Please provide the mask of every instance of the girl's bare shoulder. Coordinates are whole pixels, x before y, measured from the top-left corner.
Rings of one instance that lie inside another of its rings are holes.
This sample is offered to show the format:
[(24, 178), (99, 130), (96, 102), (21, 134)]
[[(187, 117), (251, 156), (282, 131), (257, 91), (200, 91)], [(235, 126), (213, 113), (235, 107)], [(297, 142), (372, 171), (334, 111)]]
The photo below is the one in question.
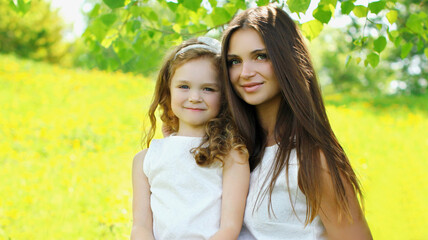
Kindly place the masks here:
[(138, 166), (142, 166), (142, 165), (144, 161), (144, 159), (147, 153), (148, 149), (144, 149), (142, 150), (135, 155), (133, 159), (133, 165), (134, 167), (138, 165)]

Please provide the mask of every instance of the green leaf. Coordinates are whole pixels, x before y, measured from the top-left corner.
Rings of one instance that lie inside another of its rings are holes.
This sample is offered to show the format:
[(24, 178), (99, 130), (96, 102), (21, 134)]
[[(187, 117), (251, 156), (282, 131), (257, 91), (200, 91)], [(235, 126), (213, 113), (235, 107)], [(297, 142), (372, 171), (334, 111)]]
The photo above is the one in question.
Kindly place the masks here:
[(310, 4), (310, 0), (288, 0), (287, 3), (289, 8), (291, 12), (295, 12), (297, 13), (302, 12), (304, 13), (308, 9)]
[(359, 64), (361, 61), (361, 57), (357, 57), (356, 59), (356, 63)]
[(345, 66), (348, 67), (351, 62), (352, 58), (353, 57), (349, 55), (346, 57)]
[(126, 26), (127, 32), (134, 32), (139, 29), (141, 28), (141, 22), (138, 20), (132, 20), (128, 22)]
[(176, 33), (181, 33), (181, 29), (182, 29), (180, 24), (174, 24), (172, 28)]
[(389, 11), (386, 15), (386, 16), (390, 24), (394, 24), (392, 23), (396, 22), (398, 16), (398, 12), (396, 10), (393, 10)]
[(342, 14), (347, 15), (353, 10), (355, 6), (353, 2), (351, 1), (346, 1), (341, 3), (341, 12)]
[(209, 15), (212, 21), (212, 27), (218, 26), (222, 24), (226, 23), (230, 20), (231, 16), (226, 9), (218, 7), (216, 7), (216, 9), (215, 7), (210, 15)]
[(374, 68), (379, 64), (379, 55), (377, 53), (373, 53), (373, 52), (368, 55), (366, 60), (367, 60), (370, 65)]
[(17, 0), (18, 6), (17, 4), (18, 11), (24, 14), (28, 12), (30, 9), (31, 5), (31, 1)]
[(125, 63), (132, 59), (134, 55), (134, 53), (131, 49), (125, 48), (120, 48), (118, 52), (117, 53), (118, 56), (122, 63)]
[(314, 10), (313, 14), (314, 18), (318, 20), (323, 23), (325, 23), (327, 24), (330, 20), (332, 16), (332, 13), (329, 6), (327, 5), (320, 5)]
[(9, 0), (9, 6), (16, 12), (24, 14), (30, 9), (31, 5), (31, 1), (29, 0), (26, 1), (22, 0), (17, 0), (16, 3), (12, 0)]
[(397, 30), (389, 31), (389, 29), (387, 30), (388, 36), (390, 41), (394, 41), (399, 35), (399, 32)]
[(246, 0), (232, 0), (234, 1), (230, 1), (238, 8), (244, 10), (247, 8), (245, 1)]
[[(238, 5), (237, 5), (230, 3), (226, 3), (228, 4), (224, 4), (223, 7), (228, 12), (230, 16), (234, 16), (235, 14), (239, 9)], [(246, 8), (245, 6), (244, 10)]]
[(264, 6), (268, 4), (269, 4), (269, 0), (257, 0), (256, 2), (257, 6)]
[(139, 7), (140, 9), (141, 15), (142, 15), (148, 20), (156, 22), (158, 21), (158, 16), (154, 10), (150, 7), (144, 6), (146, 7)]
[(428, 58), (428, 48), (425, 48), (424, 51), (425, 56)]
[(113, 9), (123, 7), (125, 6), (125, 0), (103, 0), (103, 1), (109, 8)]
[[(133, 6), (137, 6), (138, 4), (138, 0), (130, 0), (129, 3), (126, 4), (125, 9), (127, 10), (131, 8)], [(127, 0), (126, 2), (128, 2)]]
[(401, 49), (401, 52), (400, 57), (403, 59), (409, 54), (412, 49), (413, 45), (413, 44), (409, 42), (405, 44), (404, 44)]
[(402, 39), (403, 41), (402, 37), (398, 36), (394, 41), (395, 48), (396, 46), (397, 48), (401, 45)]
[(424, 49), (424, 41), (423, 43), (422, 39), (419, 38), (419, 40), (417, 46), (417, 51), (422, 51), (420, 50)]
[(217, 7), (217, 0), (209, 0), (210, 5), (212, 8)]
[(188, 30), (190, 34), (195, 34), (193, 33), (201, 32), (207, 29), (208, 28), (207, 25), (201, 24), (199, 25), (192, 25), (188, 26)]
[(100, 9), (101, 5), (98, 3), (96, 4), (95, 5), (89, 13), (88, 16), (91, 18), (96, 18), (99, 14)]
[(100, 17), (101, 21), (108, 27), (110, 27), (117, 19), (117, 15), (114, 13), (110, 13), (108, 14), (104, 14), (101, 16)]
[(304, 35), (308, 40), (312, 40), (317, 37), (323, 28), (323, 24), (319, 21), (315, 19), (316, 20), (313, 20), (303, 23), (301, 28)]
[(379, 0), (381, 1), (373, 2), (369, 3), (368, 6), (369, 9), (372, 13), (377, 14), (384, 9), (385, 9), (386, 5), (386, 1), (384, 0)]
[(411, 14), (409, 18), (407, 19), (406, 23), (406, 27), (410, 29), (412, 31), (419, 34), (423, 34), (424, 31), (423, 26), (423, 22), (419, 19), (418, 15), (414, 14)]
[(107, 33), (108, 29), (102, 22), (100, 19), (96, 19), (87, 29), (86, 31), (87, 31), (94, 36), (95, 36), (96, 40), (100, 42), (103, 40)]
[(361, 38), (357, 38), (359, 39), (355, 39), (353, 42), (353, 45), (358, 46), (362, 46), (362, 39)]
[(168, 1), (167, 4), (168, 8), (172, 11), (175, 12), (178, 6), (178, 4), (173, 2)]
[(9, 6), (16, 12), (18, 12), (18, 9), (13, 0), (9, 0)]
[(384, 36), (380, 36), (379, 38), (374, 41), (374, 50), (379, 53), (380, 53), (385, 49), (387, 42), (386, 38)]
[(141, 7), (137, 6), (131, 6), (129, 10), (127, 11), (134, 17), (140, 17), (144, 10)]
[(182, 5), (186, 8), (195, 12), (197, 11), (200, 6), (202, 2), (202, 0), (186, 0), (184, 1), (183, 1)]
[(357, 17), (362, 18), (367, 16), (368, 11), (367, 7), (360, 5), (358, 5), (354, 7), (353, 12)]

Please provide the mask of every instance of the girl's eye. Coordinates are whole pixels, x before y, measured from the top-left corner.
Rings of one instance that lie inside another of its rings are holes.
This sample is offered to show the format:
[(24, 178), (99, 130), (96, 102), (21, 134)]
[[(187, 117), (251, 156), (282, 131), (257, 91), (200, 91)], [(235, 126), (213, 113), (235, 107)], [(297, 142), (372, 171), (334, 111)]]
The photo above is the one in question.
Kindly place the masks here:
[(185, 89), (189, 89), (189, 86), (187, 85), (179, 85), (178, 88)]
[(262, 53), (260, 54), (258, 54), (256, 58), (258, 60), (264, 60), (268, 58), (267, 55), (268, 54)]
[(213, 88), (207, 87), (202, 90), (210, 92), (214, 92), (217, 91)]
[(235, 65), (240, 63), (240, 61), (236, 59), (232, 59), (228, 60), (228, 65), (230, 66)]

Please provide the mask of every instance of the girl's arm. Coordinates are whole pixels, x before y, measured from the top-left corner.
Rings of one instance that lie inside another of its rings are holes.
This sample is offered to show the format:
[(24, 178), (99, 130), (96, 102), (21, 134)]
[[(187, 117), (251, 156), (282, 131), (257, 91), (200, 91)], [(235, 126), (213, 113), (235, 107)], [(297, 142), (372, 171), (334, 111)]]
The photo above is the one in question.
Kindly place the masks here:
[(322, 222), (325, 227), (329, 240), (338, 240), (342, 239), (353, 240), (368, 240), (373, 239), (369, 228), (352, 186), (349, 182), (342, 177), (350, 210), (352, 221), (343, 213), (341, 221), (339, 221), (339, 213), (336, 205), (333, 185), (324, 155), (321, 151), (321, 160), (322, 172), (321, 177), (322, 181), (321, 188), (321, 207), (319, 213)]
[(223, 185), (220, 230), (209, 239), (211, 240), (222, 240), (237, 239), (239, 235), (242, 226), (246, 200), (249, 186), (250, 170), (248, 160), (248, 154), (242, 152), (237, 150), (233, 150), (225, 157), (223, 168)]
[(133, 194), (133, 224), (131, 234), (131, 240), (136, 240), (145, 239), (143, 240), (154, 239), (153, 232), (153, 226), (152, 213), (150, 205), (150, 186), (147, 178), (143, 171), (143, 164), (147, 149), (145, 149), (135, 155), (133, 162), (132, 172)]

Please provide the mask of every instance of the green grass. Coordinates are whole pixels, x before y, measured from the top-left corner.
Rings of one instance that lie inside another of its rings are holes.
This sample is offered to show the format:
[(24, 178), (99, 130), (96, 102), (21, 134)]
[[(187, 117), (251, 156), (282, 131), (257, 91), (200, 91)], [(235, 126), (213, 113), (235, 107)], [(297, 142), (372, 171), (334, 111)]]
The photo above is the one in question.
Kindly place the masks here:
[[(140, 150), (141, 127), (152, 95), (153, 83), (144, 77), (118, 73), (106, 73), (95, 71), (69, 70), (50, 65), (17, 59), (11, 56), (0, 55), (0, 235), (0, 239), (128, 239), (131, 226), (131, 164), (133, 155)], [(428, 239), (428, 230), (425, 226), (428, 221), (428, 211), (425, 198), (428, 194), (428, 184), (426, 174), (428, 167), (428, 124), (427, 97), (409, 97), (368, 99), (350, 98), (338, 95), (326, 97), (327, 109), (333, 128), (348, 154), (361, 180), (365, 193), (366, 216), (375, 239)]]

